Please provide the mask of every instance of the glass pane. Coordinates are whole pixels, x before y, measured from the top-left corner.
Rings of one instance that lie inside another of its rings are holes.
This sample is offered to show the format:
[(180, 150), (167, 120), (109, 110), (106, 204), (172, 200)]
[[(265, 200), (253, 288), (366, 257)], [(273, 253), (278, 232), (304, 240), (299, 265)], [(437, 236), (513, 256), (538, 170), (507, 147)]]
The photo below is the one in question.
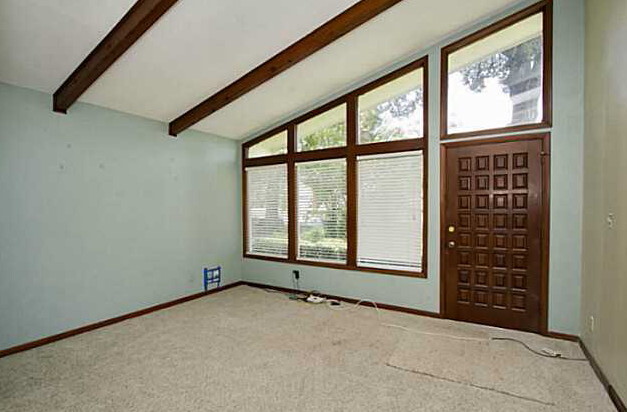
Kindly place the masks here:
[(359, 134), (359, 143), (371, 143), (423, 137), (423, 69), (418, 69), (383, 85), (359, 97), (358, 101), (360, 129)]
[(255, 158), (283, 154), (287, 154), (287, 131), (283, 131), (256, 144), (248, 148), (247, 158)]
[(543, 31), (542, 13), (539, 13), (450, 54), (448, 58), (449, 71), (448, 82), (448, 133), (458, 133), (527, 124), (542, 122), (543, 106), (542, 98), (543, 54)]
[(248, 243), (248, 252), (254, 254), (277, 256), (287, 258), (288, 247), (287, 168), (285, 164), (268, 166), (254, 167), (246, 169), (247, 191)]
[(297, 126), (297, 145), (298, 151), (307, 151), (335, 147), (346, 146), (346, 105), (343, 104), (310, 119), (302, 123)]
[(420, 272), (422, 268), (423, 236), (423, 152), (409, 152), (392, 154), (358, 157), (358, 239), (357, 262), (359, 266)]
[(347, 240), (346, 223), (346, 160), (319, 161), (296, 164), (297, 175), (298, 211), (298, 255), (301, 259), (339, 262), (344, 263), (346, 259)]

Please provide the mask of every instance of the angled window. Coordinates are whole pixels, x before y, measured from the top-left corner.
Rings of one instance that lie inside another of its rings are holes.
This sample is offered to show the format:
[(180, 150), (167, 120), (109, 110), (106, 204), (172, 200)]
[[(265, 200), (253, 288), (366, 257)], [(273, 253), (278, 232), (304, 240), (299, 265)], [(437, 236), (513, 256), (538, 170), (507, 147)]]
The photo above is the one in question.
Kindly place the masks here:
[(288, 252), (288, 227), (287, 182), (287, 168), (285, 164), (267, 166), (253, 167), (245, 170), (246, 179), (247, 232), (247, 253), (287, 258)]
[(380, 86), (358, 97), (359, 117), (359, 144), (382, 142), (424, 137), (424, 123), (423, 82), (424, 70), (419, 68)]
[(422, 268), (423, 238), (423, 156), (421, 151), (367, 156), (360, 156), (357, 161), (358, 173), (358, 224), (357, 229), (358, 237), (357, 260), (358, 266), (420, 272)]
[(315, 116), (297, 125), (297, 141), (298, 151), (309, 151), (328, 148), (346, 146), (346, 104), (342, 104), (321, 114)]
[(275, 155), (286, 154), (287, 152), (287, 131), (285, 130), (265, 139), (258, 143), (249, 147), (247, 153), (247, 158), (256, 158)]
[(347, 242), (346, 218), (347, 214), (346, 177), (346, 159), (328, 160), (300, 163), (296, 165), (298, 205), (298, 258), (310, 260), (339, 262), (346, 263)]
[(443, 115), (442, 130), (444, 136), (475, 135), (514, 130), (524, 130), (550, 125), (550, 53), (545, 49), (550, 46), (550, 3), (540, 3), (442, 49), (442, 63), (448, 74), (443, 80)]
[(425, 225), (426, 135), (427, 58), (425, 57), (296, 118), (257, 138), (243, 144), (245, 156), (242, 161), (244, 181), (244, 257), (318, 266), (415, 277), (426, 277)]

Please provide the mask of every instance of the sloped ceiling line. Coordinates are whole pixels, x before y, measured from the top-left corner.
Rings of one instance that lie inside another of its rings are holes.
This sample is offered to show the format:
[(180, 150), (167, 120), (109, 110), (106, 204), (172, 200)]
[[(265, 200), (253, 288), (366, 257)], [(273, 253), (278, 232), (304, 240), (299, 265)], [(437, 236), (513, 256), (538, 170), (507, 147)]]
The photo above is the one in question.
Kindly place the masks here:
[(362, 0), (357, 3), (291, 45), (232, 83), (222, 89), (174, 120), (169, 125), (169, 134), (174, 136), (192, 126), (201, 120), (278, 75), (309, 56), (403, 0)]

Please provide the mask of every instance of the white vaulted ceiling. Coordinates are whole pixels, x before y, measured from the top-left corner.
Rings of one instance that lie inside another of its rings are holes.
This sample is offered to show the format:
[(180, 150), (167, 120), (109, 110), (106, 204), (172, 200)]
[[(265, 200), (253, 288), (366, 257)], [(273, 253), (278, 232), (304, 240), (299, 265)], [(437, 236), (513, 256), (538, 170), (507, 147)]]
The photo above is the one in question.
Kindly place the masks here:
[[(276, 0), (180, 0), (83, 94), (78, 100), (129, 113), (168, 122), (354, 4), (358, 0), (318, 0), (314, 1)], [(464, 27), (517, 3), (513, 0), (405, 0), (379, 16), (197, 124), (192, 128), (236, 139), (241, 139), (360, 80)], [(133, 0), (0, 0), (0, 81), (50, 93), (54, 92), (69, 75), (133, 4)]]

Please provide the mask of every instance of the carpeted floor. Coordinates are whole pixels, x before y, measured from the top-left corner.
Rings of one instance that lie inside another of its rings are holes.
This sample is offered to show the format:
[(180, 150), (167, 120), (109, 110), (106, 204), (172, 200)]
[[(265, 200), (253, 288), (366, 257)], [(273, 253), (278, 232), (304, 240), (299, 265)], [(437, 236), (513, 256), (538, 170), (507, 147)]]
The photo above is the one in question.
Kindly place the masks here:
[[(417, 411), (613, 411), (612, 404), (587, 363), (534, 358), (521, 346), (512, 342), (484, 343), (495, 346), (497, 355), (493, 359), (488, 346), (476, 352), (471, 339), (465, 347), (462, 341), (441, 336), (418, 334), (414, 330), (465, 337), (507, 336), (521, 339), (536, 348), (551, 347), (571, 356), (583, 356), (576, 344), (525, 333), (415, 316), (363, 307), (352, 310), (345, 304), (338, 310), (291, 301), (282, 294), (241, 286), (223, 292), (35, 349), (0, 359), (0, 410), (5, 411)], [(480, 366), (500, 371), (502, 380), (485, 373), (476, 374), (477, 359), (484, 360)], [(542, 385), (528, 384), (530, 370), (543, 378)], [(521, 375), (521, 379), (510, 379), (512, 369)], [(400, 325), (411, 330), (385, 326), (381, 323)], [(533, 368), (526, 367), (526, 360), (533, 362)], [(442, 361), (450, 352), (450, 361)]]

